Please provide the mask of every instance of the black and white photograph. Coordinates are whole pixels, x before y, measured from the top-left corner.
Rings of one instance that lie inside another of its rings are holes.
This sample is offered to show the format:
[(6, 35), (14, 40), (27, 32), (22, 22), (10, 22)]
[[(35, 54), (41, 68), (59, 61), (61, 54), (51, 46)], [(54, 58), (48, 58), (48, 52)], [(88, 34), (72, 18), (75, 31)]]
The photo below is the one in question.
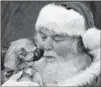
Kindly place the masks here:
[(101, 78), (100, 64), (101, 58), (100, 54), (101, 46), (101, 42), (100, 38), (101, 32), (101, 1), (71, 1), (52, 1), (48, 0), (38, 1), (30, 1), (32, 0), (26, 1), (18, 1), (2, 0), (0, 1), (1, 5), (1, 87), (19, 87), (23, 86), (28, 87), (80, 87), (101, 87), (101, 82), (100, 84)]

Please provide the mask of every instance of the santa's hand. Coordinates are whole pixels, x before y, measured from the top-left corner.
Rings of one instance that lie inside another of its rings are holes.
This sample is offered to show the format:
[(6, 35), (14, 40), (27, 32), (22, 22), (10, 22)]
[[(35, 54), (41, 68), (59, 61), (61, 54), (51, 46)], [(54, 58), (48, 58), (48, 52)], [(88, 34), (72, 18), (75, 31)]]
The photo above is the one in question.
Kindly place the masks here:
[(10, 76), (12, 77), (1, 86), (40, 86), (36, 83), (28, 81), (24, 81), (18, 82), (17, 81), (21, 76), (23, 72), (22, 71), (17, 74), (12, 75), (14, 76)]

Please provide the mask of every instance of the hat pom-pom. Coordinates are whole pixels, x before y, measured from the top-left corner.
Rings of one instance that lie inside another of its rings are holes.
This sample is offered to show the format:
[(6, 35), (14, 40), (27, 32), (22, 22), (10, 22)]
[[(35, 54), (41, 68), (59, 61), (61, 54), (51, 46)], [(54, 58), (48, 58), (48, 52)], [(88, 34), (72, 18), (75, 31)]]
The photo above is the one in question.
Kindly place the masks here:
[(94, 49), (100, 48), (100, 41), (101, 43), (100, 36), (100, 30), (96, 29), (98, 28), (93, 27), (93, 28), (88, 29), (83, 36), (82, 39), (85, 47), (91, 50), (96, 50)]

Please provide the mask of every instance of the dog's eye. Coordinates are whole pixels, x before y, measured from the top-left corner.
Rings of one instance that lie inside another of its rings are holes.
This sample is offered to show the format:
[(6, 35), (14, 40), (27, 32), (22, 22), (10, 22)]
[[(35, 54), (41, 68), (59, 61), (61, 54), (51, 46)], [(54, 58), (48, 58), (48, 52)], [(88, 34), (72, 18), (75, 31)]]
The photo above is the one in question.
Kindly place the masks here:
[(25, 55), (27, 55), (27, 51), (23, 48), (21, 48), (21, 55), (27, 56)]
[(27, 54), (27, 51), (23, 48), (21, 48), (18, 53), (18, 55), (19, 59), (23, 59)]

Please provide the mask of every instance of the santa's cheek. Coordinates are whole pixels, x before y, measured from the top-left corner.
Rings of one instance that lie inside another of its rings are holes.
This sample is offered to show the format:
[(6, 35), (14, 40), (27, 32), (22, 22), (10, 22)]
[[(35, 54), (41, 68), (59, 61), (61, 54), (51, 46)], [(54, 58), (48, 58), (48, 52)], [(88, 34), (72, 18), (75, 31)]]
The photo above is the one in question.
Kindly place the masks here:
[(40, 41), (38, 41), (37, 46), (37, 47), (42, 48), (44, 48), (44, 42)]
[(36, 38), (36, 43), (39, 48), (43, 48), (44, 47), (44, 43), (39, 35), (37, 35)]
[(64, 58), (67, 57), (69, 49), (68, 51), (68, 48), (65, 46), (58, 46), (60, 47), (56, 47), (55, 50), (56, 54), (59, 56)]

